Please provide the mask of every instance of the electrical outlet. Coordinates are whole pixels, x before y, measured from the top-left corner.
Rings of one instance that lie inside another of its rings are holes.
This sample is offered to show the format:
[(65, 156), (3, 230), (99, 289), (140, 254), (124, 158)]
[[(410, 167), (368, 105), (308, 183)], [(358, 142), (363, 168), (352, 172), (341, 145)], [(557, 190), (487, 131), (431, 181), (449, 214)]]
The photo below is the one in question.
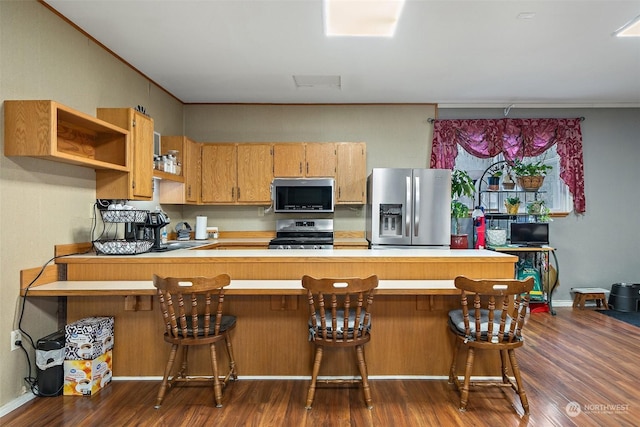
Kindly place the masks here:
[(21, 332), (19, 330), (15, 330), (11, 332), (11, 352), (20, 348), (15, 342), (22, 341), (22, 339)]
[(264, 217), (265, 209), (264, 207), (258, 207), (258, 217)]

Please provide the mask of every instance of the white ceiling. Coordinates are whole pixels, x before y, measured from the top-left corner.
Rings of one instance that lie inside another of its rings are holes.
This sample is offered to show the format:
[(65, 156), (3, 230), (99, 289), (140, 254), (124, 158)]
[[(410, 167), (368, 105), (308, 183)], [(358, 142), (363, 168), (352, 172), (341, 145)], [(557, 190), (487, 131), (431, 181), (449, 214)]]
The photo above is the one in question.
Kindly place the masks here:
[[(44, 0), (50, 6), (181, 101), (192, 103), (437, 103), (441, 106), (640, 106), (640, 38), (615, 38), (611, 33), (640, 14), (640, 1), (590, 0), (407, 0), (394, 38), (327, 38), (323, 33), (323, 0), (170, 0)], [(293, 76), (340, 76), (341, 88), (295, 88)], [(520, 12), (534, 12), (536, 17), (526, 20), (516, 18)]]

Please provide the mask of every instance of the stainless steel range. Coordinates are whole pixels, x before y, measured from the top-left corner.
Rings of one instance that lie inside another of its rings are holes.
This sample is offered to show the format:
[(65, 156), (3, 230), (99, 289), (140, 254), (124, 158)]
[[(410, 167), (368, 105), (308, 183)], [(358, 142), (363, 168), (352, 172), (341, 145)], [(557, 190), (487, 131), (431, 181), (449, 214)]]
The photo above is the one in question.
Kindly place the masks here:
[(269, 249), (333, 249), (333, 219), (281, 219), (276, 221), (276, 238), (270, 240)]

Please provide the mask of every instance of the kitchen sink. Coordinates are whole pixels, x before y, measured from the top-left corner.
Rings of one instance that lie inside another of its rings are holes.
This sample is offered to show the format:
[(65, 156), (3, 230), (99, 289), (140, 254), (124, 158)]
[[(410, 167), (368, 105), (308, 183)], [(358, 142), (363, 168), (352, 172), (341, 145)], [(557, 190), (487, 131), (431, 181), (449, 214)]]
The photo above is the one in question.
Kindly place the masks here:
[(166, 250), (188, 249), (197, 247), (202, 246), (206, 246), (208, 243), (205, 241), (172, 241), (174, 242), (170, 242), (166, 245), (167, 249)]

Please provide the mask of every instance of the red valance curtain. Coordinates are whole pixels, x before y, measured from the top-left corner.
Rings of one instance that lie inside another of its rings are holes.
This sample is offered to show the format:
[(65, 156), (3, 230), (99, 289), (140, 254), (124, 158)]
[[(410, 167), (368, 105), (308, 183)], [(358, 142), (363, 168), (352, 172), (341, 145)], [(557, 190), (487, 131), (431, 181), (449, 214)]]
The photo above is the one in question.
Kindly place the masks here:
[(435, 120), (430, 164), (432, 168), (453, 169), (458, 151), (458, 145), (471, 154), (480, 158), (490, 158), (502, 153), (508, 162), (525, 157), (531, 157), (543, 154), (547, 149), (555, 144), (560, 160), (560, 177), (568, 187), (574, 199), (574, 211), (580, 214), (586, 211), (584, 188), (583, 153), (580, 123), (582, 119), (504, 119)]

